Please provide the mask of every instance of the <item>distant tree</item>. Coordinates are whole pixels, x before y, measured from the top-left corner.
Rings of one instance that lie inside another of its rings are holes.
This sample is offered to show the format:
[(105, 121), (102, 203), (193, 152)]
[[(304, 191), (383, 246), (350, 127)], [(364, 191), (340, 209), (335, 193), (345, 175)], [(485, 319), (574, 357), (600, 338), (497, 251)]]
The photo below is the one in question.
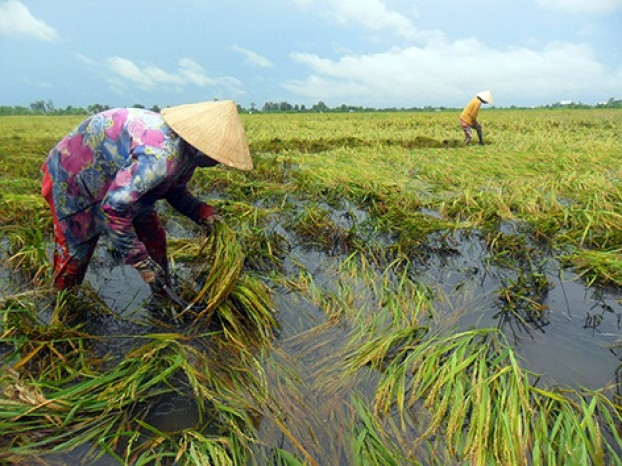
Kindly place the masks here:
[(0, 106), (0, 115), (21, 115), (28, 114), (32, 113), (31, 109), (25, 107), (17, 106), (14, 107), (10, 106)]
[(89, 114), (93, 114), (102, 112), (110, 108), (109, 106), (100, 104), (92, 104), (87, 107), (87, 109)]
[(609, 98), (607, 102), (597, 104), (597, 107), (612, 108), (622, 108), (622, 100), (619, 99), (617, 100), (612, 97), (610, 98)]
[(88, 113), (86, 109), (79, 107), (74, 107), (70, 105), (69, 105), (63, 110), (56, 110), (56, 113), (64, 115), (84, 115)]
[(136, 103), (131, 107), (136, 108), (145, 109), (145, 106), (144, 105), (139, 103)]
[(289, 112), (293, 110), (293, 106), (287, 102), (285, 101), (278, 103), (278, 110), (284, 112)]
[(38, 114), (42, 114), (46, 112), (46, 108), (45, 103), (43, 100), (38, 100), (30, 104), (30, 108), (32, 112)]
[(161, 110), (159, 106), (154, 104), (150, 109), (150, 110), (154, 112), (159, 113)]
[(278, 105), (277, 103), (269, 102), (265, 102), (263, 106), (263, 111), (266, 112), (273, 112), (278, 111)]
[(320, 112), (325, 112), (330, 111), (329, 107), (322, 101), (321, 101), (316, 104), (315, 104), (311, 107), (311, 111)]

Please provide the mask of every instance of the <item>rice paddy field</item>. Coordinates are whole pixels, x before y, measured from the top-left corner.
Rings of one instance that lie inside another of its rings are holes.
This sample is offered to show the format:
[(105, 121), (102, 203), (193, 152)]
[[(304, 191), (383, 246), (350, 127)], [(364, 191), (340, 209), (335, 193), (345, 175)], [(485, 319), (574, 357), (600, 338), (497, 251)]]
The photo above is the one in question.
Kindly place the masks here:
[(211, 237), (163, 203), (158, 207), (168, 232), (168, 252), (177, 292), (195, 306), (184, 311), (173, 302), (154, 300), (136, 271), (118, 263), (109, 243), (102, 239), (82, 287), (54, 297), (51, 291), (51, 216), (40, 193), (40, 166), (47, 153), (82, 117), (24, 116), (0, 117), (0, 248), (0, 464), (186, 464), (235, 465), (622, 464), (622, 112), (614, 110), (486, 110), (480, 115), (488, 145), (463, 147), (457, 113), (242, 114), (256, 169), (245, 173), (220, 167), (196, 171), (190, 189), (215, 206), (224, 219)]

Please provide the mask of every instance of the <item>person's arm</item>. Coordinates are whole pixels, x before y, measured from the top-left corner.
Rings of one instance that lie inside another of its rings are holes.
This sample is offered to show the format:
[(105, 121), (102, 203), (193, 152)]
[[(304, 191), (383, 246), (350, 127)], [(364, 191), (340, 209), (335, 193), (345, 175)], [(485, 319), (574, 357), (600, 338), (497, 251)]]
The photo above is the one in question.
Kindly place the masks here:
[(132, 155), (127, 165), (120, 170), (111, 184), (102, 202), (102, 209), (104, 213), (107, 229), (114, 247), (127, 264), (135, 265), (149, 257), (145, 245), (139, 240), (133, 227), (133, 219), (138, 207), (144, 207), (140, 202), (145, 195), (165, 182), (171, 174), (167, 172), (166, 153), (161, 149), (143, 146), (133, 148)]
[(189, 218), (198, 224), (202, 224), (210, 218), (217, 214), (215, 209), (210, 205), (200, 200), (190, 193), (187, 187), (188, 182), (195, 170), (191, 170), (189, 173), (180, 179), (179, 182), (168, 191), (165, 197), (166, 201), (176, 210), (183, 215)]

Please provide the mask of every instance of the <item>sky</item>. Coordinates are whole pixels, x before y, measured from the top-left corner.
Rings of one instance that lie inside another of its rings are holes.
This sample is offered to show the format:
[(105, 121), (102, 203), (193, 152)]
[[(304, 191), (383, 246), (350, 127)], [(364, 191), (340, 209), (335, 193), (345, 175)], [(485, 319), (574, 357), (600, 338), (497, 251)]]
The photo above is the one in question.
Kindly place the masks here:
[(56, 108), (83, 107), (97, 103), (114, 107), (136, 105), (163, 107), (216, 99), (232, 99), (246, 108), (261, 108), (265, 102), (287, 102), (309, 107), (321, 101), (333, 108), (342, 104), (378, 108), (461, 107), (479, 91), (491, 89), (496, 107), (533, 106), (569, 101), (593, 104), (622, 96), (622, 0), (474, 0), (469, 2), (454, 0), (117, 0), (96, 1), (0, 0), (0, 105), (27, 106), (37, 100), (51, 101)]

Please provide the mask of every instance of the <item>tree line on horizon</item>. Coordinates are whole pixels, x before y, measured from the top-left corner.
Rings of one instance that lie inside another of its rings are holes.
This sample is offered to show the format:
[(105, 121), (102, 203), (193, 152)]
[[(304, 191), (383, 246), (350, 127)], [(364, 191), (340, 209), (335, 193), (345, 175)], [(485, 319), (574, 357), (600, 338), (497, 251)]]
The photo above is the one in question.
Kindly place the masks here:
[[(321, 101), (308, 108), (304, 105), (292, 104), (286, 101), (279, 102), (265, 102), (262, 108), (258, 109), (255, 103), (251, 103), (248, 109), (237, 104), (239, 113), (332, 113), (373, 112), (418, 112), (441, 111), (456, 111), (460, 108), (426, 106), (422, 107), (398, 108), (394, 107), (386, 108), (380, 108), (357, 106), (343, 104), (335, 107), (330, 107)], [(98, 113), (111, 108), (110, 106), (98, 103), (89, 105), (85, 107), (74, 107), (70, 105), (64, 108), (56, 108), (51, 100), (38, 100), (31, 103), (28, 107), (20, 106), (8, 106), (0, 105), (0, 115), (86, 115)], [(592, 105), (580, 103), (557, 103), (533, 107), (521, 107), (513, 105), (506, 108), (513, 109), (548, 109), (571, 108), (622, 108), (622, 99), (616, 99), (612, 97), (609, 100)], [(161, 108), (157, 105), (152, 105), (148, 110), (160, 113)], [(145, 106), (137, 103), (129, 106), (135, 108), (148, 108)]]

